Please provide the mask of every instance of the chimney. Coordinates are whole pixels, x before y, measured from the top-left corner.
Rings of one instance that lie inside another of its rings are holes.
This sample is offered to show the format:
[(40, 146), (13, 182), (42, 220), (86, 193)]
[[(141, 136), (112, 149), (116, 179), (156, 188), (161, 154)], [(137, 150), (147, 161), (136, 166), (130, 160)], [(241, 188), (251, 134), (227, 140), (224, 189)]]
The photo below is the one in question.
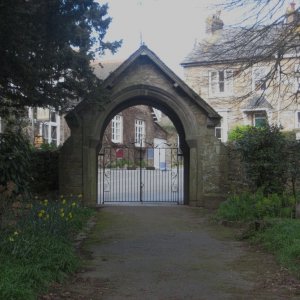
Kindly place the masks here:
[(294, 2), (295, 1), (291, 2), (289, 7), (287, 8), (286, 13), (286, 23), (289, 24), (296, 22), (299, 17), (299, 13), (297, 11), (295, 7), (296, 7), (296, 3)]
[(224, 26), (224, 22), (222, 21), (220, 17), (221, 11), (217, 11), (216, 13), (206, 19), (206, 33), (209, 34), (214, 34), (216, 31), (221, 30), (222, 30)]

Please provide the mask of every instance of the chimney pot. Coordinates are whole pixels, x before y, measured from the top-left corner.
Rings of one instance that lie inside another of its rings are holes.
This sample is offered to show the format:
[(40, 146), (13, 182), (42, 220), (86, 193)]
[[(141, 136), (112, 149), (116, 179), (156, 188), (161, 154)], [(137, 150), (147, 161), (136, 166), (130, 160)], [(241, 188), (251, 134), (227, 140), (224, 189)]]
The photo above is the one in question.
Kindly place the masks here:
[(221, 11), (217, 11), (216, 13), (206, 19), (206, 33), (211, 33), (212, 35), (215, 31), (223, 29), (224, 25), (224, 23), (220, 17)]

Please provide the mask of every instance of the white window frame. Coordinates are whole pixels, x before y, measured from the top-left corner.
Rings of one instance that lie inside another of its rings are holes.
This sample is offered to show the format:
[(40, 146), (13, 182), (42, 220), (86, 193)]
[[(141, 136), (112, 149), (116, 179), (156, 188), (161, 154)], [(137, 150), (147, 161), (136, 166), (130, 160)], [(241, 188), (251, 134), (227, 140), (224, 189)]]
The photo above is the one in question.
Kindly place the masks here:
[[(225, 108), (221, 109), (217, 109), (218, 114), (222, 117), (220, 121), (220, 126), (216, 127), (215, 128), (215, 135), (221, 142), (226, 143), (228, 140), (228, 115), (230, 111), (229, 109)], [(217, 137), (217, 131), (220, 130), (221, 138)]]
[(111, 138), (112, 142), (121, 144), (122, 142), (123, 144), (123, 116), (119, 115), (115, 115), (111, 122)]
[(300, 128), (300, 111), (296, 111), (295, 114), (295, 128)]
[[(252, 68), (252, 91), (265, 91), (267, 88), (267, 82), (266, 77), (268, 72), (268, 68), (264, 66), (258, 66)], [(259, 83), (260, 81), (261, 83), (261, 84)]]
[(233, 95), (233, 70), (231, 69), (226, 69), (224, 70), (210, 70), (209, 73), (209, 96), (211, 97), (216, 96), (220, 97), (231, 96)]
[(144, 120), (139, 119), (135, 119), (135, 146), (138, 147), (144, 147), (145, 145), (145, 139), (146, 125)]
[[(256, 111), (258, 112), (253, 112), (253, 126), (256, 127), (257, 127), (256, 120), (259, 119), (263, 119), (267, 122), (265, 123), (268, 123), (268, 117), (266, 113), (267, 112), (261, 111)], [(262, 117), (258, 117), (260, 118), (255, 117), (258, 115), (264, 116)]]
[[(215, 137), (220, 140), (222, 141), (223, 134), (222, 133), (222, 127), (220, 126), (216, 127), (215, 128)], [(218, 133), (219, 131), (219, 135)]]
[[(44, 142), (50, 144), (54, 143), (57, 147), (60, 143), (60, 117), (58, 113), (58, 112), (55, 111), (50, 109), (49, 118), (49, 120), (40, 122), (40, 126), (39, 130), (40, 134), (43, 138)], [(52, 129), (53, 129), (56, 128), (56, 139), (53, 139), (52, 134)], [(51, 113), (55, 113), (55, 122), (51, 120)]]

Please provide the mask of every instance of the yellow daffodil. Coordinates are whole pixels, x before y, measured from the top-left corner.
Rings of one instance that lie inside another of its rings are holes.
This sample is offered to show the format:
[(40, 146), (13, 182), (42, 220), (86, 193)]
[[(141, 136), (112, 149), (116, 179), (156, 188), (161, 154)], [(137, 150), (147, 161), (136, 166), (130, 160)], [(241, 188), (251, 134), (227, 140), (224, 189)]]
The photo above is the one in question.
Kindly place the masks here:
[(79, 193), (78, 198), (82, 198), (82, 194), (80, 194)]
[(9, 237), (9, 241), (12, 242), (14, 242), (14, 238), (13, 237)]
[(68, 217), (71, 219), (73, 216), (71, 212), (69, 212)]
[(15, 231), (14, 234), (16, 236), (19, 234), (18, 231)]
[(46, 198), (43, 202), (43, 203), (46, 207), (48, 204), (48, 200)]
[(76, 202), (72, 202), (71, 206), (74, 207), (76, 206)]
[(42, 218), (45, 213), (45, 210), (43, 209), (38, 212), (38, 217), (41, 218)]
[(60, 212), (60, 216), (63, 218), (65, 214), (64, 213), (63, 211), (61, 214)]
[(67, 204), (66, 203), (66, 199), (63, 199), (62, 202), (63, 205)]

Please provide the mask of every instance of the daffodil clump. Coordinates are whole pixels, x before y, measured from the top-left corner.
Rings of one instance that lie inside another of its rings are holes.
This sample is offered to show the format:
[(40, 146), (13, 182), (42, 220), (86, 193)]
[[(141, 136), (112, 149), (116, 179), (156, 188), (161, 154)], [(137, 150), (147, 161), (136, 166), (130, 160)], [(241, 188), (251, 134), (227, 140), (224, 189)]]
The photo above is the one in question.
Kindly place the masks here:
[(50, 201), (47, 199), (40, 199), (36, 198), (36, 201), (33, 203), (30, 214), (31, 214), (32, 226), (38, 228), (42, 227), (46, 230), (52, 233), (64, 234), (68, 231), (76, 230), (76, 228), (81, 226), (80, 218), (77, 217), (83, 212), (81, 204), (82, 195), (71, 195), (62, 195), (55, 201)]
[(26, 204), (26, 210), (21, 219), (15, 224), (2, 230), (0, 234), (0, 299), (36, 299), (39, 292), (53, 281), (59, 281), (65, 277), (67, 273), (72, 272), (78, 267), (78, 260), (73, 249), (72, 242), (72, 237), (80, 230), (92, 213), (91, 209), (86, 208), (81, 205), (81, 195), (62, 195), (55, 201), (49, 199), (36, 197), (30, 204)]

